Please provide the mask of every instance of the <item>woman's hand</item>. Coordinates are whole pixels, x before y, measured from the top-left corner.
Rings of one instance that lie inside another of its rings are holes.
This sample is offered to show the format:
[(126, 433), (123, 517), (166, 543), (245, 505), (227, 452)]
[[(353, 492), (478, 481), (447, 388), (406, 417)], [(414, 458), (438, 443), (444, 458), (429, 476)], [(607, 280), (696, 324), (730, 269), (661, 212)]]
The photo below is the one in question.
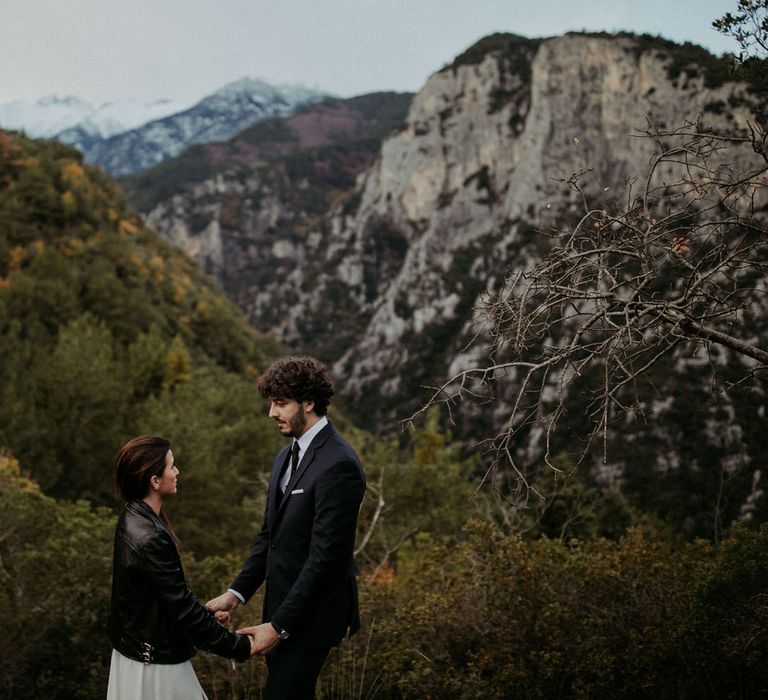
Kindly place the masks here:
[(255, 636), (251, 634), (247, 634), (251, 647), (251, 656), (257, 655), (259, 652), (259, 648)]
[(228, 624), (232, 613), (240, 603), (239, 599), (230, 591), (226, 592), (206, 603), (207, 610), (213, 612), (216, 620), (222, 624)]

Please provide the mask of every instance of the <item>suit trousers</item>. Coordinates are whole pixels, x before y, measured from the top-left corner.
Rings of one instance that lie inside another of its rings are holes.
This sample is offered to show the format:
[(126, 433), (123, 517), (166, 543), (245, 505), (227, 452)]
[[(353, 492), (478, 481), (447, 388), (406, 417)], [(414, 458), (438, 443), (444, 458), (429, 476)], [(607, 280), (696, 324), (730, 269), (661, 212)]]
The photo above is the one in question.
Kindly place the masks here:
[(331, 648), (315, 649), (292, 648), (289, 643), (280, 642), (276, 649), (266, 656), (268, 675), (264, 696), (265, 700), (314, 700), (316, 682), (324, 662)]

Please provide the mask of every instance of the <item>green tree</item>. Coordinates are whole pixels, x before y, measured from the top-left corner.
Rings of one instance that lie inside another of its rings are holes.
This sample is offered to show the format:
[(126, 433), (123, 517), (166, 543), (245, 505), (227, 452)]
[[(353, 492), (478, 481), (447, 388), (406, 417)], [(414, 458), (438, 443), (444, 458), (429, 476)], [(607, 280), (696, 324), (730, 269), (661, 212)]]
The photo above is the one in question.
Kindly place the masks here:
[(475, 499), (474, 468), (477, 460), (462, 458), (459, 445), (437, 431), (436, 419), (433, 415), (427, 430), (412, 430), (400, 446), (396, 437), (376, 439), (359, 431), (350, 434), (364, 460), (368, 489), (361, 509), (357, 542), (358, 559), (367, 576), (386, 575), (396, 565), (398, 549), (419, 533), (428, 533), (435, 537), (456, 536), (468, 519), (482, 511), (485, 496)]
[(18, 700), (44, 698), (59, 699), (104, 697), (111, 649), (106, 637), (114, 516), (106, 510), (93, 510), (85, 503), (58, 502), (42, 494), (35, 483), (22, 476), (17, 461), (0, 453), (0, 631), (0, 657), (0, 695)]
[(49, 484), (53, 492), (69, 498), (82, 498), (104, 504), (112, 502), (111, 463), (117, 448), (128, 436), (126, 421), (126, 391), (123, 369), (115, 356), (112, 336), (108, 328), (87, 314), (62, 327), (55, 347), (38, 370), (38, 381), (34, 388), (35, 411), (42, 423), (48, 427), (47, 444), (54, 447), (56, 463), (46, 465), (46, 470), (51, 472), (60, 467), (56, 480)]

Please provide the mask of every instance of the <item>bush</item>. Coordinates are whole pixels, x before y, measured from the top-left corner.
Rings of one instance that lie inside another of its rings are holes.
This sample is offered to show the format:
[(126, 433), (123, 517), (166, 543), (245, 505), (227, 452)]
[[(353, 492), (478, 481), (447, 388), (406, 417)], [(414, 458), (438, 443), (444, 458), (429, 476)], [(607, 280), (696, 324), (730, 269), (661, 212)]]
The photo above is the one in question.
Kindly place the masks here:
[[(564, 542), (541, 539), (527, 543), (515, 536), (504, 536), (486, 523), (473, 522), (460, 542), (421, 536), (399, 553), (397, 573), (373, 584), (363, 594), (368, 624), (376, 620), (366, 664), (366, 692), (379, 697), (414, 698), (455, 698), (654, 697), (659, 698), (754, 697), (765, 690), (765, 575), (768, 564), (768, 527), (756, 533), (741, 530), (716, 554), (706, 542), (671, 544), (667, 536), (630, 529), (620, 541)], [(358, 657), (362, 659), (367, 639), (356, 640)]]

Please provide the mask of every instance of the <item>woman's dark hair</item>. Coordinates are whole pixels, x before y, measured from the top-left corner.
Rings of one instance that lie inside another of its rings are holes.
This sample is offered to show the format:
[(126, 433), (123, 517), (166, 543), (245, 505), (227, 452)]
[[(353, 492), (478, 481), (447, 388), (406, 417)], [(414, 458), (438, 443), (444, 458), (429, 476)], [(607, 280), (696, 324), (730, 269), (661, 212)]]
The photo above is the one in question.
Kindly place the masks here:
[(117, 489), (121, 496), (127, 501), (144, 498), (150, 492), (150, 481), (152, 476), (162, 476), (165, 466), (166, 455), (171, 448), (170, 440), (157, 436), (141, 436), (131, 440), (122, 447), (117, 455), (115, 477)]
[(331, 398), (335, 394), (328, 368), (316, 359), (309, 357), (285, 357), (273, 363), (259, 381), (258, 388), (262, 396), (268, 400), (281, 399), (290, 399), (298, 401), (314, 401), (314, 412), (321, 416), (325, 415)]
[[(151, 487), (150, 483), (152, 476), (162, 476), (166, 465), (166, 456), (171, 447), (170, 441), (160, 436), (140, 436), (129, 441), (119, 451), (116, 459), (115, 480), (117, 490), (124, 500), (129, 501), (144, 498), (149, 492)], [(179, 541), (165, 514), (161, 509), (159, 517), (166, 527), (175, 543), (179, 547)]]

